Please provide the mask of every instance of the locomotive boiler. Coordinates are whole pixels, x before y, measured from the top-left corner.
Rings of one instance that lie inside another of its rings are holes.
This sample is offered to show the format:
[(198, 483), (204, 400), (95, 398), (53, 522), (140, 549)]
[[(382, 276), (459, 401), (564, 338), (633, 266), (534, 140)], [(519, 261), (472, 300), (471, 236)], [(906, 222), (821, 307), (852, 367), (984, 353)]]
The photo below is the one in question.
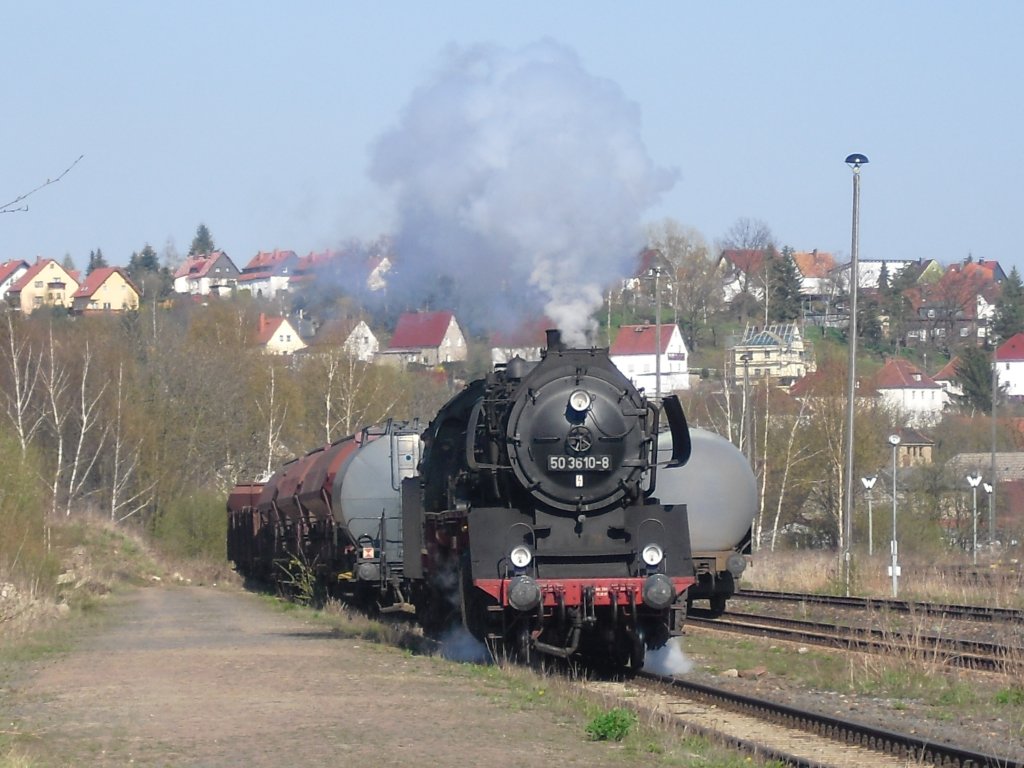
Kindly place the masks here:
[[(475, 635), (527, 657), (536, 653), (568, 658), (576, 656), (639, 668), (647, 648), (658, 648), (680, 630), (685, 610), (685, 592), (694, 582), (686, 504), (663, 504), (657, 499), (659, 411), (611, 362), (605, 349), (566, 349), (557, 332), (549, 332), (548, 347), (540, 364), (517, 360), (472, 384), (446, 404), (427, 427), (419, 475), (403, 485), (405, 545), (404, 575), (415, 580), (414, 601), (426, 626), (442, 626), (456, 616)], [(690, 455), (689, 431), (677, 398), (664, 399), (671, 443), (666, 466), (681, 467)], [(458, 600), (447, 598), (456, 589)]]

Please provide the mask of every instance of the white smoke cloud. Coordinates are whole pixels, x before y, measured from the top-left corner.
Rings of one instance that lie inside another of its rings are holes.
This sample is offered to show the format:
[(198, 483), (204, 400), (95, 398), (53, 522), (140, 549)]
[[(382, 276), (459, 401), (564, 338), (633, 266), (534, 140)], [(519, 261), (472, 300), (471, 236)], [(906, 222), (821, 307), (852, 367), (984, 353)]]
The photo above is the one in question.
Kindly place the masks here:
[(399, 263), (389, 285), (398, 301), (414, 306), (427, 300), (434, 308), (454, 308), (462, 319), (477, 330), (512, 326), (543, 311), (559, 325), (568, 344), (586, 344), (592, 313), (599, 307), (604, 289), (631, 272), (643, 241), (641, 216), (675, 181), (675, 173), (654, 166), (642, 142), (640, 111), (613, 82), (587, 73), (572, 50), (547, 39), (515, 51), (487, 45), (446, 49), (434, 75), (412, 94), (398, 125), (377, 140), (371, 166), (371, 178), (395, 192), (399, 219), (394, 240)]
[(680, 675), (690, 672), (694, 666), (692, 660), (682, 651), (680, 638), (671, 638), (668, 643), (660, 648), (646, 651), (643, 669), (647, 672), (664, 676)]

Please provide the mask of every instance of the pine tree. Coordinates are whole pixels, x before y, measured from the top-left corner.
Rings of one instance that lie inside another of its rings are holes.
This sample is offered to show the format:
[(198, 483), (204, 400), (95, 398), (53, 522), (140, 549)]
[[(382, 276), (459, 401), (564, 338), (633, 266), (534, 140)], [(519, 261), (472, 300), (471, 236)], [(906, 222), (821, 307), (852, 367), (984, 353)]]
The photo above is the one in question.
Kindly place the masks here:
[(881, 294), (885, 294), (889, 289), (889, 276), (887, 264), (883, 261), (880, 271), (878, 281), (878, 289)]
[(206, 225), (201, 223), (197, 228), (196, 234), (193, 240), (188, 254), (190, 257), (198, 255), (210, 253), (216, 250), (215, 244), (211, 234)]
[(787, 245), (780, 255), (772, 249), (769, 256), (768, 275), (769, 300), (768, 313), (769, 320), (780, 322), (793, 320), (800, 317), (802, 308), (801, 289), (801, 277), (793, 258), (794, 250)]
[(98, 248), (94, 251), (90, 251), (88, 264), (86, 271), (87, 276), (92, 273), (95, 269), (106, 268), (108, 265), (102, 253), (101, 249)]
[(143, 272), (158, 272), (160, 269), (159, 259), (154, 249), (147, 243), (143, 248), (141, 252), (137, 253), (133, 252), (128, 265), (128, 273), (133, 279), (137, 279)]
[(985, 351), (978, 347), (971, 345), (966, 347), (960, 352), (955, 371), (956, 379), (964, 393), (957, 398), (961, 405), (969, 410), (985, 413), (990, 413), (992, 408), (992, 382), (991, 361), (989, 355)]
[(1024, 330), (1024, 285), (1015, 266), (1002, 284), (1000, 298), (995, 311), (992, 330), (996, 338), (1005, 340)]

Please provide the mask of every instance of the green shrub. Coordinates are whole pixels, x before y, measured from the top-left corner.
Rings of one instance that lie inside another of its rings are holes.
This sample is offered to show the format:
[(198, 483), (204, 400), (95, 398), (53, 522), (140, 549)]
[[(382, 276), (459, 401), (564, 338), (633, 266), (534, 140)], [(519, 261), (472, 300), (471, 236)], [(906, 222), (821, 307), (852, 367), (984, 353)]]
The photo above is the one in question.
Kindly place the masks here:
[(153, 535), (156, 545), (171, 556), (194, 559), (199, 558), (222, 560), (226, 557), (226, 543), (227, 523), (225, 507), (225, 495), (215, 491), (199, 490), (189, 495), (164, 504), (153, 522)]
[(593, 740), (602, 741), (622, 741), (628, 734), (637, 721), (636, 715), (631, 710), (620, 708), (614, 708), (592, 719), (585, 729)]
[(0, 474), (0, 518), (4, 522), (0, 527), (0, 579), (46, 588), (51, 585), (59, 569), (57, 561), (47, 553), (47, 530), (45, 525), (48, 508), (49, 492), (41, 481), (41, 465), (35, 453), (31, 450), (23, 458), (19, 443), (7, 432), (0, 432), (0, 464), (5, 468)]

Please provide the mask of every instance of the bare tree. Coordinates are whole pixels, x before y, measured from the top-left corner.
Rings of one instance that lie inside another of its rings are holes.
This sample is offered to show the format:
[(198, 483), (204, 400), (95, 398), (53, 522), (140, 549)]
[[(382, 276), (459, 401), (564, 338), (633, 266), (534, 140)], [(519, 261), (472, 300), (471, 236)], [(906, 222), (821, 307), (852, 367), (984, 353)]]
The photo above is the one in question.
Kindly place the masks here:
[[(74, 502), (81, 496), (89, 476), (99, 457), (108, 432), (108, 426), (102, 424), (100, 403), (107, 386), (104, 382), (94, 392), (90, 375), (93, 359), (93, 355), (88, 342), (83, 349), (82, 366), (78, 388), (77, 407), (74, 413), (77, 421), (77, 433), (72, 454), (69, 458), (68, 477), (66, 493), (65, 515), (69, 516)], [(97, 443), (86, 450), (88, 440), (94, 430), (99, 430), (99, 437)]]
[(113, 438), (112, 475), (110, 485), (110, 502), (109, 506), (110, 520), (116, 523), (131, 517), (146, 508), (152, 500), (156, 482), (152, 482), (142, 488), (133, 489), (132, 484), (136, 482), (139, 468), (142, 440), (129, 444), (125, 434), (123, 419), (124, 393), (124, 373), (123, 364), (119, 365), (112, 432)]
[(44, 415), (38, 408), (35, 398), (41, 370), (41, 354), (34, 354), (28, 339), (17, 340), (11, 313), (6, 313), (8, 335), (3, 353), (7, 371), (6, 384), (0, 387), (6, 413), (11, 422), (20, 447), (22, 458), (26, 456), (28, 448), (44, 419)]

